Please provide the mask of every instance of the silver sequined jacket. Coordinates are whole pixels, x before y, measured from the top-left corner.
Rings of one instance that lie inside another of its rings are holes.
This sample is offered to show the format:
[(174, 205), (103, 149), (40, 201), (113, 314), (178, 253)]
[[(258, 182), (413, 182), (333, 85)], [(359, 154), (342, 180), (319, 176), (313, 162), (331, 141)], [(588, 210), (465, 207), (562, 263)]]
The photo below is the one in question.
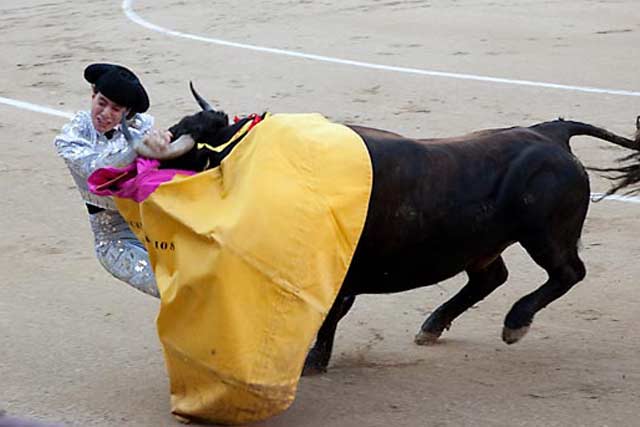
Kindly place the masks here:
[[(90, 222), (95, 240), (96, 255), (101, 264), (115, 277), (146, 293), (158, 297), (158, 291), (145, 248), (137, 239), (116, 209), (111, 197), (96, 196), (88, 191), (87, 177), (98, 168), (109, 166), (122, 167), (131, 163), (137, 155), (118, 128), (109, 137), (96, 131), (92, 123), (90, 112), (80, 111), (62, 129), (61, 133), (56, 137), (54, 143), (58, 153), (65, 161), (83, 200), (88, 204), (105, 209), (90, 215)], [(136, 114), (128, 123), (133, 137), (141, 137), (153, 127), (153, 117), (145, 114)]]

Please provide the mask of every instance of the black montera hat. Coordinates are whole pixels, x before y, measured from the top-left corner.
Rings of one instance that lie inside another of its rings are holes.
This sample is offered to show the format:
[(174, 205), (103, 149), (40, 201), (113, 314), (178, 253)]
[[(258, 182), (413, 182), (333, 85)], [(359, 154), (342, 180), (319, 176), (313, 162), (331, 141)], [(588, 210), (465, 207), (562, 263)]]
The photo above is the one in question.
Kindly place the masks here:
[(149, 107), (149, 98), (144, 88), (135, 74), (127, 68), (119, 65), (103, 63), (95, 63), (86, 67), (84, 71), (84, 77), (87, 81), (95, 86), (95, 90), (99, 92), (112, 101), (125, 107), (130, 108), (133, 112), (144, 113)]

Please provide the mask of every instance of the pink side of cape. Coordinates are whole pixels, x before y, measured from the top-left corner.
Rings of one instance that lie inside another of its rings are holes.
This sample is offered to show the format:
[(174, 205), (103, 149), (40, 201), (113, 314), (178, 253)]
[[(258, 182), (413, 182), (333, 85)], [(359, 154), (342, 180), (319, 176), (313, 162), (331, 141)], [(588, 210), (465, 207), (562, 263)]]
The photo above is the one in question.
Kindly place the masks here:
[(192, 171), (171, 169), (157, 169), (160, 164), (159, 160), (138, 157), (136, 161), (127, 166), (122, 168), (108, 167), (98, 169), (89, 176), (87, 181), (89, 189), (92, 193), (102, 196), (113, 196), (131, 199), (139, 203), (143, 201), (156, 190), (159, 185), (165, 182), (172, 180), (176, 174), (189, 176), (196, 173)]

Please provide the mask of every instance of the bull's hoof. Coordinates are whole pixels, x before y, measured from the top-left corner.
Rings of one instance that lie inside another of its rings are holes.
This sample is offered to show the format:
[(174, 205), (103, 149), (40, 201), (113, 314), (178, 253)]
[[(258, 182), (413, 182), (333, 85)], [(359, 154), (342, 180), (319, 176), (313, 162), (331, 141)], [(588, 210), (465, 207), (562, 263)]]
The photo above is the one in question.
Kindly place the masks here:
[(442, 333), (435, 333), (422, 330), (413, 338), (416, 345), (426, 346), (435, 345), (441, 334)]
[(305, 364), (305, 365), (302, 372), (302, 376), (315, 376), (320, 375), (326, 373), (327, 369), (327, 367), (326, 366), (322, 366), (310, 364), (309, 365)]
[(512, 329), (507, 327), (503, 327), (502, 338), (503, 341), (508, 344), (512, 344), (517, 342), (525, 336), (529, 330), (530, 326), (528, 325), (516, 329)]
[(331, 354), (330, 352), (322, 351), (314, 347), (308, 353), (303, 366), (302, 376), (313, 376), (322, 374), (326, 373), (330, 358)]
[(176, 413), (173, 414), (177, 421), (181, 423), (182, 424), (191, 424), (192, 420), (191, 419), (178, 414), (174, 414)]

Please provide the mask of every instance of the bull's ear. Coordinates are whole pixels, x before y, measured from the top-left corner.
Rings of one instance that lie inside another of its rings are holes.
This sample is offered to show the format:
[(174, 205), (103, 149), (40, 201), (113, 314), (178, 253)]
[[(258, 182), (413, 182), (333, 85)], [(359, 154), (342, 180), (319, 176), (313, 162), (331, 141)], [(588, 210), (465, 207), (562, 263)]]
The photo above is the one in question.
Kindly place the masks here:
[(208, 102), (197, 93), (191, 81), (190, 80), (189, 84), (191, 92), (201, 108), (205, 111), (214, 111), (214, 110)]

